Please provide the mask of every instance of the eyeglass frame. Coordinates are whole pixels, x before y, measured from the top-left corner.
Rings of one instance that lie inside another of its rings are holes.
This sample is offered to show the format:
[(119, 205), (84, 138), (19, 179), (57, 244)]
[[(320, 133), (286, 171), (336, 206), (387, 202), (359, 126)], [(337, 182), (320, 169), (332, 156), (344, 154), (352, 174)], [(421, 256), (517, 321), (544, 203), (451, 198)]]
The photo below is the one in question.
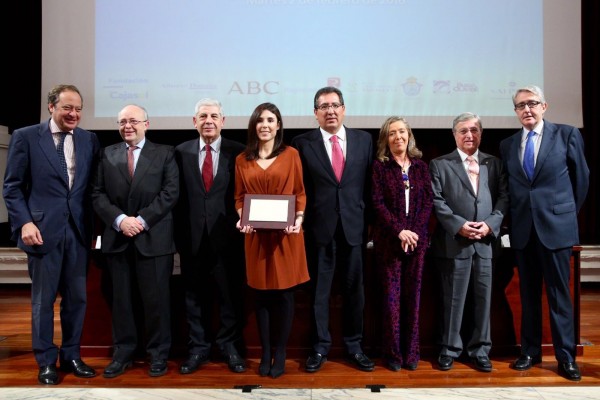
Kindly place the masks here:
[(522, 102), (514, 105), (514, 109), (519, 111), (524, 110), (526, 106), (530, 109), (536, 108), (538, 106), (543, 103), (540, 101), (529, 101), (525, 102)]
[(326, 104), (322, 104), (315, 108), (315, 109), (326, 112), (331, 108), (335, 111), (337, 111), (340, 107), (344, 107), (344, 104), (336, 103), (329, 104), (325, 103)]
[(117, 124), (122, 127), (127, 126), (125, 125), (129, 124), (132, 126), (136, 126), (141, 123), (147, 122), (149, 120), (140, 120), (133, 119), (129, 120), (125, 120), (117, 121)]

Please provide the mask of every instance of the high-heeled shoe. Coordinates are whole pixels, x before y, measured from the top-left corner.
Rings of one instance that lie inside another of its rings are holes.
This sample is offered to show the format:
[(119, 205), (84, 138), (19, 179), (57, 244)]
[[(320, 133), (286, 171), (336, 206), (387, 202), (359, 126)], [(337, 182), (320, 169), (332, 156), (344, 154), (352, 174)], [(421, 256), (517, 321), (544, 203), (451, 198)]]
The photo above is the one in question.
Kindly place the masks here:
[(276, 353), (275, 355), (273, 364), (270, 369), (269, 374), (272, 378), (277, 378), (284, 374), (285, 370), (286, 355), (287, 354), (283, 353), (278, 354)]
[(261, 377), (266, 377), (264, 376), (270, 375), (269, 374), (271, 367), (271, 361), (270, 357), (264, 357), (264, 355), (261, 359), (258, 370)]

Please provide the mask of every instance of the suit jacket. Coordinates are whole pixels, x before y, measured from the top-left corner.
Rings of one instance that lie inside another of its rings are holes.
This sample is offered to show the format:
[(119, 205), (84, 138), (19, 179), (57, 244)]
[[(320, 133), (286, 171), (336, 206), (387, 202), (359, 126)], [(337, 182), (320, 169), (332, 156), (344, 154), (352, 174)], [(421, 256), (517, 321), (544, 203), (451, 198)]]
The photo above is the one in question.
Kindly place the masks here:
[[(70, 190), (61, 169), (57, 152), (49, 126), (49, 121), (15, 130), (12, 135), (10, 142), (3, 190), (3, 194), (9, 216), (13, 240), (17, 241), (18, 247), (28, 253), (45, 254), (54, 248), (62, 237), (70, 215), (75, 224), (78, 237), (86, 248), (90, 248), (93, 217), (90, 194), (90, 180), (100, 146), (96, 134), (77, 127), (73, 132), (75, 152), (75, 173), (73, 185)], [(38, 246), (28, 246), (23, 243), (21, 237), (21, 227), (27, 222), (34, 222), (41, 233), (45, 244)]]
[(511, 225), (511, 247), (522, 250), (529, 241), (531, 229), (535, 229), (542, 244), (549, 249), (556, 249), (570, 247), (579, 243), (577, 215), (587, 194), (589, 183), (589, 170), (585, 159), (583, 139), (578, 129), (572, 126), (557, 124), (544, 120), (543, 134), (536, 162), (533, 179), (529, 181), (522, 167), (520, 156), (521, 130), (501, 142), (500, 150), (509, 178)]
[(335, 232), (338, 220), (340, 218), (347, 242), (354, 247), (363, 243), (366, 203), (370, 192), (366, 186), (371, 184), (369, 174), (373, 155), (371, 135), (364, 131), (346, 128), (347, 139), (346, 160), (341, 182), (338, 183), (324, 145), (320, 129), (317, 128), (295, 137), (292, 141), (292, 146), (299, 150), (303, 167), (304, 183), (307, 195), (306, 222), (307, 227), (319, 245), (325, 245), (331, 241)]
[[(468, 258), (476, 253), (483, 258), (492, 258), (494, 251), (492, 244), (499, 236), (502, 221), (509, 207), (509, 201), (506, 174), (500, 159), (480, 151), (478, 156), (480, 167), (478, 196), (474, 191), (459, 153), (455, 151), (432, 160), (429, 167), (432, 181), (434, 211), (438, 222), (432, 238), (431, 248), (433, 256), (448, 258)], [(470, 240), (457, 234), (466, 221), (484, 221), (493, 233), (480, 240)]]
[[(172, 210), (178, 200), (179, 192), (179, 177), (177, 165), (174, 158), (174, 149), (170, 146), (155, 144), (146, 139), (137, 163), (133, 180), (130, 178), (127, 165), (127, 151), (125, 143), (121, 142), (107, 147), (102, 150), (93, 189), (93, 208), (105, 225), (102, 241), (102, 253), (117, 253), (125, 251), (132, 242), (142, 255), (149, 257), (159, 256), (174, 253), (175, 249), (173, 238), (174, 228)], [(150, 228), (132, 238), (127, 237), (112, 227), (113, 222), (121, 213), (130, 216), (141, 216)]]
[(176, 245), (180, 252), (198, 253), (205, 231), (209, 234), (211, 245), (215, 251), (222, 251), (227, 249), (233, 241), (241, 243), (242, 238), (235, 226), (239, 217), (235, 209), (234, 196), (235, 172), (235, 159), (246, 147), (242, 144), (222, 137), (217, 171), (211, 190), (207, 193), (203, 182), (199, 162), (199, 139), (184, 142), (176, 147), (175, 154), (180, 173), (180, 179), (181, 195), (176, 209), (177, 219)]

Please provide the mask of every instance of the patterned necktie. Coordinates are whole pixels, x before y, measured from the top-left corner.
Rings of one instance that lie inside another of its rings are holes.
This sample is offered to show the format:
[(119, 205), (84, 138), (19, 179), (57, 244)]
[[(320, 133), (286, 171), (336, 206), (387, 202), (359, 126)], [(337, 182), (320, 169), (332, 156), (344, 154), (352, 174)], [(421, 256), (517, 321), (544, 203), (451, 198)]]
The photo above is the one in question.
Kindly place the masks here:
[(334, 134), (330, 139), (332, 147), (332, 166), (336, 177), (339, 183), (341, 180), (343, 171), (345, 163), (343, 153), (338, 141), (338, 137)]
[(468, 161), (468, 174), (475, 193), (476, 195), (478, 192), (478, 187), (479, 169), (479, 165), (475, 159), (471, 156), (469, 156), (465, 159)]
[(536, 132), (534, 131), (530, 131), (527, 136), (527, 140), (523, 156), (523, 168), (530, 182), (533, 177), (535, 166), (535, 147), (534, 143), (533, 138)]
[(59, 159), (60, 164), (63, 175), (68, 183), (69, 183), (69, 179), (66, 160), (64, 150), (64, 146), (65, 140), (67, 133), (65, 132), (59, 132), (59, 141), (56, 147), (57, 152)]
[(139, 148), (136, 146), (129, 146), (128, 149), (128, 169), (130, 177), (133, 178), (134, 174), (134, 150)]
[(208, 143), (205, 147), (205, 158), (202, 167), (202, 176), (206, 191), (209, 191), (213, 183), (213, 163), (212, 156), (211, 147)]

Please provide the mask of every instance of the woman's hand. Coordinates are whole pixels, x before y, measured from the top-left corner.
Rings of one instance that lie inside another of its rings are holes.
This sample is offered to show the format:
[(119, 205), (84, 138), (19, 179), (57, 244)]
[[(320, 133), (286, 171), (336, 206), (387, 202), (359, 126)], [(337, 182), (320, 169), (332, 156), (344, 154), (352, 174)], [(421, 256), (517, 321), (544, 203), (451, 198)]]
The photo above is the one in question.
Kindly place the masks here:
[(293, 234), (297, 234), (300, 232), (302, 224), (303, 218), (303, 216), (297, 216), (295, 220), (295, 225), (291, 226), (287, 226), (284, 230), (284, 233), (289, 235), (290, 234), (295, 233)]
[(251, 225), (247, 225), (243, 226), (241, 224), (241, 218), (236, 224), (236, 228), (242, 233), (248, 234), (250, 233), (254, 233), (255, 231)]
[(409, 230), (403, 230), (397, 235), (401, 241), (402, 245), (402, 249), (407, 253), (414, 251), (418, 243), (419, 237), (416, 233)]

